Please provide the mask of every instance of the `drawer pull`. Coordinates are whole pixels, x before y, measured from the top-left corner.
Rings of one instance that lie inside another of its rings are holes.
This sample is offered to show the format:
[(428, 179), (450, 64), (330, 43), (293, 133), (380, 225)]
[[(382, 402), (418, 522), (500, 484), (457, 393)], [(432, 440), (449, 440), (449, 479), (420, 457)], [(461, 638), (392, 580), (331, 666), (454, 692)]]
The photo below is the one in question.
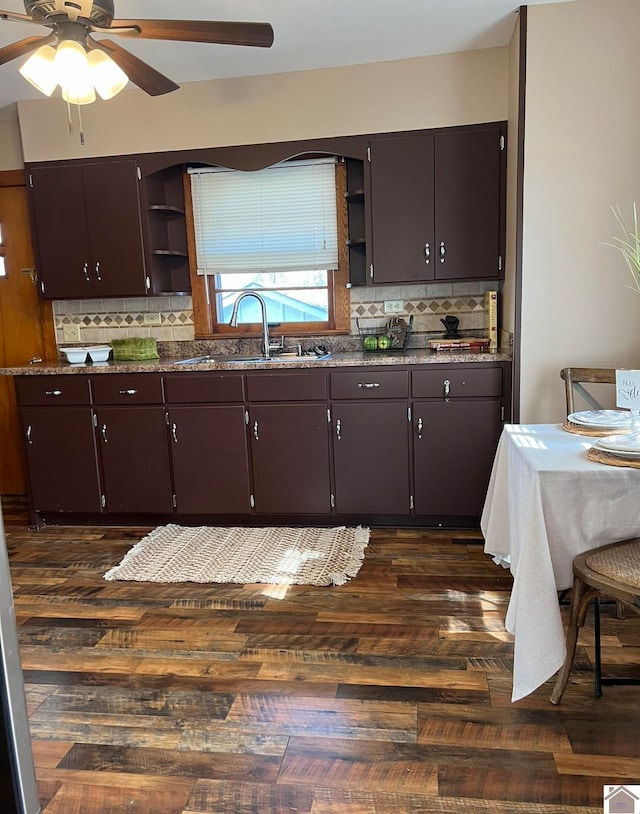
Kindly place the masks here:
[(361, 389), (374, 389), (380, 387), (380, 384), (376, 382), (368, 382), (364, 383), (358, 383), (357, 387)]
[(445, 400), (445, 401), (449, 401), (450, 391), (451, 382), (447, 379), (448, 380), (444, 380), (443, 387), (443, 393)]
[(256, 419), (253, 424), (253, 434), (256, 441), (260, 440), (259, 439), (258, 421)]
[(335, 426), (336, 434), (336, 438), (339, 442), (341, 439), (341, 422), (339, 418), (336, 423), (336, 428)]
[(429, 264), (430, 262), (430, 243), (426, 241), (424, 248), (424, 252), (425, 264)]
[(102, 278), (100, 274), (100, 261), (97, 261), (95, 265), (95, 273), (97, 281), (102, 281)]
[(107, 430), (107, 425), (103, 423), (101, 430), (102, 437), (105, 444), (108, 443)]
[(90, 279), (88, 269), (88, 264), (86, 261), (83, 265), (83, 269), (84, 277), (86, 282), (90, 282)]
[(171, 426), (172, 440), (173, 438), (174, 443), (178, 443), (177, 434), (177, 427), (176, 423), (172, 423)]
[(51, 390), (49, 391), (45, 391), (45, 395), (47, 396), (54, 397), (58, 397), (62, 395), (64, 391), (60, 390)]
[(27, 429), (26, 430), (26, 439), (28, 444), (31, 445), (33, 444), (32, 437), (32, 425), (28, 425)]
[(422, 438), (423, 424), (423, 419), (419, 418), (417, 422), (417, 427), (416, 429), (418, 438), (420, 439)]
[(445, 262), (446, 249), (445, 242), (441, 240), (440, 247), (440, 262), (443, 263)]
[(136, 395), (138, 391), (135, 389), (127, 389), (125, 390), (121, 390), (120, 389), (119, 394), (125, 396), (132, 396)]

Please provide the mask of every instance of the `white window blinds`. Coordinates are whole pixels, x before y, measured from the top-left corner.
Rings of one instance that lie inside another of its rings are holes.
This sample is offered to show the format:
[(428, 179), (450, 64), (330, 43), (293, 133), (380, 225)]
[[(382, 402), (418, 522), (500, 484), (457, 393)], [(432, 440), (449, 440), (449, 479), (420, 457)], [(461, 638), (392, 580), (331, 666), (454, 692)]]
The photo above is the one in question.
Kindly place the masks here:
[(338, 267), (337, 218), (334, 158), (283, 163), (263, 170), (249, 172), (216, 168), (190, 168), (198, 269), (199, 274), (223, 274), (245, 272), (277, 272), (334, 269)]

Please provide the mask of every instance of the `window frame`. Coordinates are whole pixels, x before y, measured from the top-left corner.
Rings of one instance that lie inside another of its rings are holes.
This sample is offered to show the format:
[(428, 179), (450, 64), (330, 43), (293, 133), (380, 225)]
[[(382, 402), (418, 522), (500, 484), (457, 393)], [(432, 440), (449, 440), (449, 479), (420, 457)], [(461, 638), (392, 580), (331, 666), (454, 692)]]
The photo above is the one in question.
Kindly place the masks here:
[[(325, 322), (284, 323), (269, 329), (272, 336), (314, 336), (350, 334), (350, 322), (349, 272), (347, 246), (346, 168), (344, 161), (338, 156), (336, 167), (336, 202), (338, 237), (338, 269), (328, 271), (328, 307), (329, 319)], [(197, 275), (196, 239), (191, 190), (191, 178), (185, 168), (185, 202), (189, 264), (193, 304), (195, 339), (261, 337), (261, 323), (243, 323), (237, 328), (232, 328), (226, 323), (218, 322), (216, 299), (215, 275)], [(210, 287), (208, 303), (206, 286)], [(307, 154), (299, 158), (314, 157)]]

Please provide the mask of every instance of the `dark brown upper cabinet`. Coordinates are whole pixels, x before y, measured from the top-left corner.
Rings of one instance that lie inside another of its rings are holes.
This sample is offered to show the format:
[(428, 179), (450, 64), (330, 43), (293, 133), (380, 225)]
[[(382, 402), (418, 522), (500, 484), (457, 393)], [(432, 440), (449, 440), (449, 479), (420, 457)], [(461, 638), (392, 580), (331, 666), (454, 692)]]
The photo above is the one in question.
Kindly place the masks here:
[(138, 169), (136, 161), (130, 160), (29, 167), (31, 208), (33, 220), (38, 276), (42, 293), (46, 298), (67, 299), (146, 295), (148, 284), (145, 268), (141, 219)]
[(370, 202), (372, 245), (369, 281), (379, 285), (430, 281), (493, 280), (503, 279), (505, 227), (505, 125), (500, 123), (440, 131), (425, 131), (372, 138), (370, 153)]

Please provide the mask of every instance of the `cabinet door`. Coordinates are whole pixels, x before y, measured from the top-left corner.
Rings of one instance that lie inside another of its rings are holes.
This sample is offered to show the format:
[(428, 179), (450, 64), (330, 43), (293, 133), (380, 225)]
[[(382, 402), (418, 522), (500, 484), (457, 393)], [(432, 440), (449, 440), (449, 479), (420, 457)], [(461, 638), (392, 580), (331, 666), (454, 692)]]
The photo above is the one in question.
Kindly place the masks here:
[(99, 444), (106, 499), (106, 511), (113, 513), (173, 513), (173, 501), (165, 413), (163, 407), (102, 407), (97, 410)]
[(146, 295), (146, 285), (137, 168), (135, 160), (66, 166), (40, 167), (29, 169), (32, 181), (31, 198), (41, 287), (45, 297), (54, 299)]
[(376, 139), (371, 140), (371, 209), (373, 248), (374, 283), (381, 284), (422, 281), (434, 278), (434, 167), (433, 136), (428, 134)]
[(142, 295), (146, 293), (139, 185), (136, 162), (132, 160), (89, 164), (83, 166), (84, 190), (91, 260), (90, 273), (94, 280), (94, 296), (129, 296)]
[(469, 399), (454, 401), (414, 402), (413, 411), (414, 437), (414, 502), (416, 514), (445, 517), (479, 517), (482, 510), (498, 440), (502, 429), (501, 400), (481, 400)]
[(490, 280), (500, 278), (501, 233), (502, 169), (504, 152), (501, 148), (501, 130), (497, 129), (453, 131), (435, 135), (435, 276), (437, 280), (470, 279)]
[(410, 510), (409, 466), (409, 425), (406, 402), (361, 402), (357, 403), (334, 403), (332, 408), (336, 511), (340, 514), (407, 515)]
[(260, 513), (305, 514), (331, 513), (331, 499), (327, 408), (325, 403), (251, 405), (250, 412), (251, 447), (254, 490), (255, 510)]
[(94, 295), (93, 279), (90, 275), (90, 255), (82, 167), (76, 166), (34, 168), (30, 170), (31, 182), (31, 202), (34, 227), (34, 241), (37, 251), (38, 274), (44, 296), (55, 299), (90, 297)]
[(28, 407), (22, 409), (21, 414), (25, 443), (31, 503), (35, 512), (72, 512), (93, 513), (101, 511), (101, 499), (92, 411), (87, 407)]
[(169, 411), (172, 465), (176, 498), (176, 508), (179, 514), (201, 514), (245, 513), (251, 511), (248, 457), (243, 405), (225, 406), (172, 407)]

